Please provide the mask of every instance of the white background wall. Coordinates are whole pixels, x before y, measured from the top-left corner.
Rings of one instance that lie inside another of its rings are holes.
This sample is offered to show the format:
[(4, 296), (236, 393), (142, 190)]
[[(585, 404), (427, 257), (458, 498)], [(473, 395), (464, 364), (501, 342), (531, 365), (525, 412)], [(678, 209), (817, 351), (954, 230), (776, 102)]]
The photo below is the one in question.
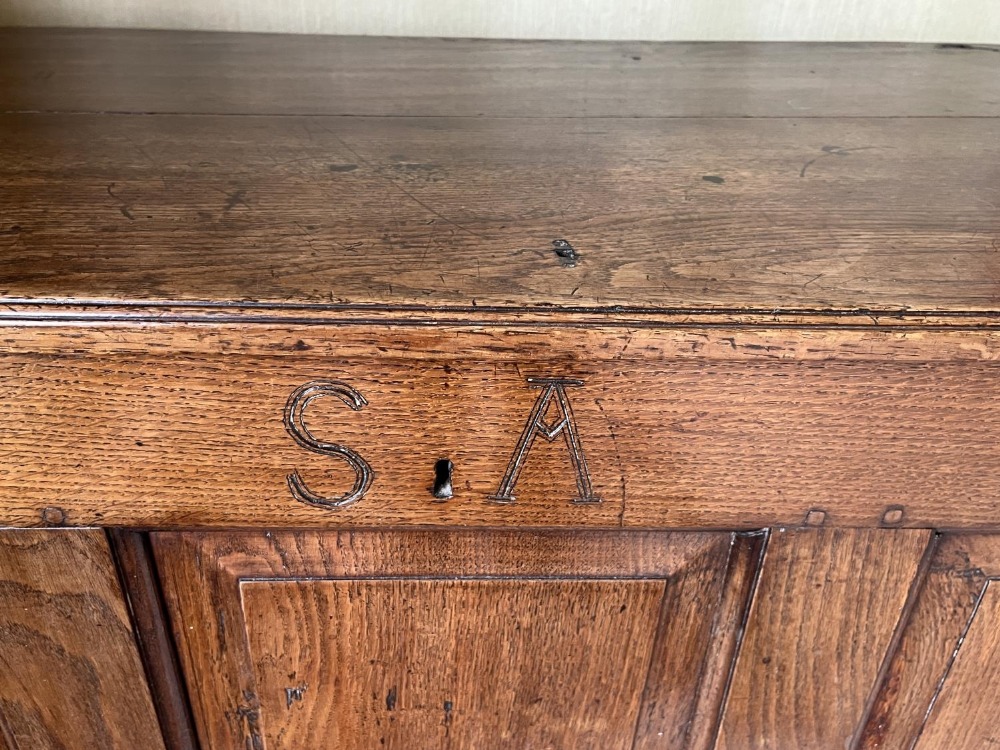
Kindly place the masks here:
[(0, 0), (0, 25), (53, 25), (167, 28), (347, 34), (527, 38), (686, 40), (853, 40), (1000, 43), (1000, 0)]

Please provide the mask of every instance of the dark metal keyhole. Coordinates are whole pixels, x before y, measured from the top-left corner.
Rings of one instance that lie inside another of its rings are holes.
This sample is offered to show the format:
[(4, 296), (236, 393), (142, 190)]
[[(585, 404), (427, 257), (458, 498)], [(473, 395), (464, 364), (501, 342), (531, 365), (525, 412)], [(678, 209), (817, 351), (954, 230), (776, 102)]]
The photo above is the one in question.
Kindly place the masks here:
[(435, 476), (432, 493), (435, 498), (442, 499), (449, 499), (453, 497), (452, 475), (454, 466), (452, 462), (448, 459), (440, 459), (435, 464)]

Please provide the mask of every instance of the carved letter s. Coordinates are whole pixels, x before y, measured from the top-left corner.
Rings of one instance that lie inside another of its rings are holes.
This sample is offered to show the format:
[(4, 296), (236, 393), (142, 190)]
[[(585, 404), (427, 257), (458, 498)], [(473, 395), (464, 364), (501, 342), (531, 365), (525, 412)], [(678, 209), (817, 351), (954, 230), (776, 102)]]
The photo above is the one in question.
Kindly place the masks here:
[(348, 505), (362, 498), (369, 488), (374, 477), (371, 467), (357, 452), (343, 445), (318, 440), (304, 424), (304, 412), (313, 400), (325, 396), (336, 396), (356, 412), (368, 403), (360, 393), (345, 383), (331, 380), (319, 380), (307, 383), (296, 389), (289, 397), (284, 412), (284, 424), (291, 437), (303, 448), (319, 454), (340, 456), (352, 467), (356, 475), (354, 486), (348, 493), (338, 497), (324, 497), (309, 491), (297, 469), (286, 478), (293, 497), (299, 501), (319, 507), (334, 508)]

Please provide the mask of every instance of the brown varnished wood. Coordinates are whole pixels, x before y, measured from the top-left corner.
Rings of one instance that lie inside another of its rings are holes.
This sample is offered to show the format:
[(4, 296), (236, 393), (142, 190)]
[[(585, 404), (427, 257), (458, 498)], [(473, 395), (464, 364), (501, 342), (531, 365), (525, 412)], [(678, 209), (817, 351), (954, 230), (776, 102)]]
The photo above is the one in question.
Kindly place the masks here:
[(746, 748), (776, 748), (825, 749), (847, 747), (855, 733), (887, 648), (898, 621), (930, 534), (922, 531), (816, 530), (785, 531), (780, 529), (771, 534), (735, 670), (716, 748), (720, 750), (742, 750)]
[(165, 750), (198, 750), (190, 709), (161, 595), (158, 577), (155, 571), (147, 535), (137, 532), (116, 528), (108, 530), (108, 539), (118, 570), (124, 595), (134, 626), (137, 643), (165, 745)]
[[(544, 304), (513, 307), (468, 305), (449, 306), (317, 303), (280, 304), (245, 302), (214, 304), (199, 302), (128, 302), (8, 299), (0, 311), (0, 321), (11, 327), (34, 327), (71, 323), (97, 327), (159, 324), (176, 326), (214, 324), (221, 326), (251, 324), (252, 338), (260, 338), (265, 332), (309, 325), (320, 330), (331, 327), (383, 325), (395, 327), (432, 326), (445, 328), (473, 328), (564, 327), (580, 329), (629, 329), (667, 334), (708, 328), (740, 331), (753, 336), (779, 335), (784, 328), (804, 331), (830, 337), (852, 332), (873, 341), (892, 334), (912, 334), (920, 332), (975, 333), (988, 337), (1000, 327), (1000, 320), (994, 311), (889, 311), (864, 308), (816, 310), (788, 308), (638, 308), (625, 305), (565, 308)], [(899, 349), (920, 357), (920, 349)]]
[[(656, 626), (656, 613), (666, 587), (663, 580), (625, 581), (478, 580), (442, 581), (396, 579), (371, 581), (247, 582), (240, 588), (264, 725), (265, 748), (332, 746), (340, 748), (475, 747), (517, 748), (530, 747), (629, 748)], [(288, 690), (301, 690), (301, 698), (289, 697)]]
[(366, 115), (448, 115), (474, 117), (827, 116), (997, 116), (1000, 90), (995, 73), (995, 51), (899, 44), (778, 44), (599, 42), (532, 42), (365, 38), (119, 30), (18, 30), (0, 31), (0, 110), (27, 110)]
[(351, 318), (333, 324), (323, 317), (264, 322), (215, 315), (191, 318), (185, 312), (159, 311), (154, 315), (131, 312), (118, 317), (95, 315), (68, 318), (61, 305), (52, 305), (40, 319), (10, 321), (0, 329), (0, 338), (6, 354), (95, 355), (106, 356), (172, 352), (187, 357), (213, 357), (217, 355), (263, 355), (308, 363), (318, 360), (345, 359), (448, 360), (458, 358), (508, 362), (535, 361), (547, 358), (591, 362), (638, 360), (660, 362), (667, 360), (758, 362), (890, 361), (895, 362), (1000, 362), (1000, 327), (988, 324), (983, 318), (918, 323), (893, 320), (864, 325), (824, 326), (814, 316), (788, 323), (779, 316), (757, 316), (740, 325), (721, 325), (690, 314), (666, 318), (591, 316), (581, 319), (525, 315), (474, 322), (442, 321), (432, 313), (416, 320), (407, 313)]
[[(712, 750), (715, 746), (726, 697), (730, 686), (735, 660), (741, 646), (750, 605), (761, 568), (762, 558), (769, 531), (735, 535), (730, 553), (726, 583), (713, 625), (712, 648), (702, 668), (702, 681), (697, 704), (691, 721), (686, 728), (685, 747), (691, 750)], [(651, 748), (661, 747), (650, 741), (647, 746)], [(640, 750), (643, 744), (637, 743), (636, 750)]]
[[(142, 527), (245, 526), (466, 525), (742, 528), (804, 523), (808, 514), (825, 526), (985, 526), (997, 523), (995, 474), (977, 469), (997, 463), (1000, 440), (1000, 405), (994, 363), (663, 361), (616, 360), (583, 364), (573, 352), (550, 348), (548, 358), (499, 361), (429, 360), (304, 358), (292, 368), (284, 357), (81, 356), (11, 355), (2, 359), (7, 375), (0, 387), (0, 415), (10, 459), (0, 483), (3, 522), (24, 525), (101, 523)], [(288, 398), (302, 384), (330, 378), (352, 386), (368, 403), (355, 412), (336, 398), (319, 399), (306, 413), (310, 428), (319, 438), (348, 446), (370, 464), (375, 476), (366, 494), (354, 504), (336, 509), (313, 508), (293, 498), (285, 479), (297, 469), (308, 486), (334, 496), (350, 489), (355, 477), (344, 460), (303, 450), (282, 424)], [(583, 385), (566, 389), (597, 504), (573, 504), (579, 489), (564, 440), (538, 441), (525, 458), (514, 505), (492, 503), (541, 389), (527, 381), (532, 376), (577, 378)], [(431, 495), (436, 460), (454, 463), (454, 496), (443, 503)], [(61, 511), (55, 521), (44, 510), (54, 505)]]
[[(604, 120), (43, 115), (0, 115), (1, 295), (7, 299), (76, 300), (461, 307), (463, 319), (477, 319), (476, 307), (522, 308), (680, 310), (923, 311), (997, 313), (1000, 308), (996, 167), (1000, 154), (1000, 127), (996, 118), (929, 118)], [(555, 240), (571, 242), (575, 258), (558, 257)]]
[[(698, 702), (701, 683), (714, 695), (719, 677), (705, 672), (726, 667), (713, 653), (724, 651), (740, 605), (721, 594), (740, 587), (752, 560), (744, 554), (734, 570), (730, 535), (641, 532), (355, 532), (154, 534), (153, 540), (205, 748), (319, 746), (338, 740), (337, 747), (376, 747), (383, 736), (388, 747), (501, 746), (630, 747), (635, 732), (641, 747), (660, 747), (668, 735), (680, 740)], [(476, 647), (466, 638), (479, 633)]]
[(998, 727), (992, 701), (1000, 684), (996, 672), (994, 633), (997, 627), (995, 579), (1000, 576), (1000, 537), (987, 535), (944, 534), (938, 542), (925, 579), (917, 593), (901, 639), (878, 690), (858, 747), (864, 749), (906, 750), (945, 747), (958, 749), (987, 747), (994, 743)]
[[(759, 569), (765, 534), (734, 534), (728, 552), (727, 575), (723, 578), (714, 573), (718, 566), (719, 550), (708, 550), (687, 566), (687, 575), (666, 592), (661, 610), (662, 620), (649, 672), (634, 745), (635, 750), (669, 748), (709, 749), (713, 746), (733, 662), (749, 605), (753, 582)], [(706, 653), (701, 646), (706, 642), (710, 645)], [(705, 617), (705, 611), (712, 613), (711, 619)]]
[(997, 626), (1000, 621), (1000, 586), (988, 581), (978, 601), (974, 616), (963, 635), (963, 640), (917, 741), (914, 745), (915, 750), (932, 750), (942, 747), (971, 750), (997, 744), (1000, 740), (1000, 723), (997, 719), (995, 697), (1000, 684), (1000, 646), (997, 635)]
[[(996, 50), (925, 46), (472, 42), (111, 31), (0, 31), (0, 525), (111, 527), (125, 602), (100, 531), (0, 533), (0, 630), (59, 642), (62, 652), (0, 637), (0, 716), (0, 747), (159, 748), (154, 703), (170, 749), (195, 747), (157, 589), (161, 585), (203, 750), (339, 747), (612, 747), (698, 750), (982, 747), (994, 739), (998, 549), (996, 538), (945, 534), (929, 547), (930, 530), (999, 528), (1000, 390), (1000, 171), (1000, 88)], [(439, 465), (453, 467), (448, 492), (434, 491)], [(126, 605), (134, 619), (153, 699), (145, 684)], [(138, 529), (154, 529), (154, 564)]]
[(164, 750), (157, 720), (145, 682), (129, 619), (105, 536), (100, 530), (0, 530), (0, 739), (0, 746), (8, 750), (137, 750)]

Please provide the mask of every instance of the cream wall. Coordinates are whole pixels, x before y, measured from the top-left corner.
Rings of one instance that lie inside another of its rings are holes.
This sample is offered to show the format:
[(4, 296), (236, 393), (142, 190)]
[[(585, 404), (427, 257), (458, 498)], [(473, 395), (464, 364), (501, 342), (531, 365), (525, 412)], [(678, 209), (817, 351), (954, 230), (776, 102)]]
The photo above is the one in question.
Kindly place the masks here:
[(527, 38), (694, 40), (853, 40), (1000, 43), (1000, 0), (0, 0), (0, 24), (136, 27), (349, 34)]

